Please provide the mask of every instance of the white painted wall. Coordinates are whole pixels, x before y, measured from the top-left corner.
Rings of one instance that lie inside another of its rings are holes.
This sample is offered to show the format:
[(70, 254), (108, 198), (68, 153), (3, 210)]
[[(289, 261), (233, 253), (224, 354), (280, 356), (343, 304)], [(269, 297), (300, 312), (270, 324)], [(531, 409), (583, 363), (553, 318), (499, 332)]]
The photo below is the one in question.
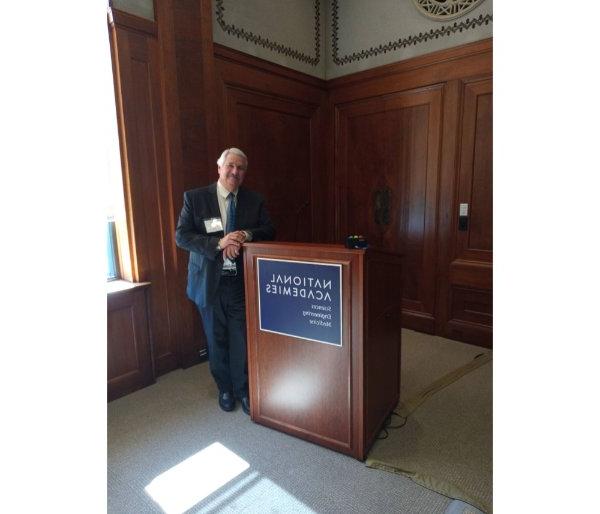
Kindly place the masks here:
[[(492, 14), (492, 0), (484, 0), (482, 4), (466, 14), (450, 21), (439, 21), (428, 18), (420, 12), (411, 0), (338, 0), (336, 13), (332, 8), (333, 2), (329, 0), (327, 44), (326, 57), (326, 78), (328, 79), (396, 62), (413, 57), (487, 38), (492, 37), (492, 22), (471, 28), (464, 28), (448, 35), (444, 33), (440, 34), (443, 28), (465, 25), (467, 19), (472, 20)], [(393, 43), (405, 41), (411, 37), (417, 37), (426, 34), (427, 40), (404, 46), (385, 52), (378, 50), (379, 46), (391, 48)], [(337, 16), (337, 54), (332, 43), (333, 25)], [(369, 52), (374, 55), (360, 57), (361, 52)], [(333, 61), (336, 56), (338, 62)]]
[(153, 0), (112, 0), (112, 4), (115, 8), (134, 15), (151, 20), (154, 20), (154, 9)]
[[(296, 70), (324, 79), (333, 78), (436, 51), (491, 37), (492, 33), (492, 21), (471, 28), (466, 23), (492, 14), (492, 0), (484, 0), (481, 5), (461, 17), (448, 21), (438, 21), (426, 18), (410, 0), (319, 0), (320, 42), (319, 56), (315, 50), (315, 0), (213, 0), (213, 33), (215, 42)], [(411, 37), (416, 37), (420, 34), (427, 34), (426, 40), (392, 49), (394, 42), (402, 42)], [(309, 63), (286, 53), (294, 50), (301, 57), (318, 58), (318, 63)], [(457, 29), (449, 34), (442, 30), (452, 28), (456, 23)], [(267, 41), (279, 45), (277, 49), (267, 47)], [(377, 49), (380, 45), (389, 49), (386, 53)], [(220, 24), (216, 12), (220, 5), (221, 9)], [(337, 49), (331, 40), (337, 34)]]
[[(213, 0), (213, 37), (215, 42), (319, 78), (330, 79), (440, 50), (491, 37), (493, 22), (479, 24), (478, 20), (492, 15), (493, 0), (485, 0), (477, 7), (461, 17), (448, 21), (439, 21), (428, 18), (418, 10), (411, 0)], [(154, 21), (153, 0), (113, 0), (113, 7)], [(420, 35), (426, 39), (412, 44), (400, 45)], [(467, 26), (467, 20), (476, 22), (476, 27)], [(337, 47), (333, 41), (333, 36), (337, 36)]]
[[(325, 78), (325, 58), (326, 8), (327, 0), (261, 0), (213, 0), (213, 38), (215, 42), (255, 56), (320, 78)], [(316, 23), (317, 16), (319, 24), (317, 28)], [(318, 49), (316, 42), (318, 35)]]

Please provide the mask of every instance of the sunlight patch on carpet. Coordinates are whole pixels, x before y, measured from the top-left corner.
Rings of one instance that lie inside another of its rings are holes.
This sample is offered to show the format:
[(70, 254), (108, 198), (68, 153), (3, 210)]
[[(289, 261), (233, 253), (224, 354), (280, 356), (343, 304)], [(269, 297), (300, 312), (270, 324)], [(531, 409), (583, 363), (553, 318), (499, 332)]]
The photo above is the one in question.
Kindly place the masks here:
[(168, 514), (180, 514), (189, 509), (213, 493), (249, 468), (249, 464), (220, 443), (216, 442), (161, 474), (154, 479), (145, 488), (146, 493)]
[[(317, 514), (294, 496), (271, 480), (265, 477), (261, 477), (255, 483), (248, 487), (243, 491), (233, 496), (229, 501), (222, 503), (222, 507), (226, 506), (229, 512), (269, 512), (292, 513)], [(211, 511), (206, 508), (206, 512)]]

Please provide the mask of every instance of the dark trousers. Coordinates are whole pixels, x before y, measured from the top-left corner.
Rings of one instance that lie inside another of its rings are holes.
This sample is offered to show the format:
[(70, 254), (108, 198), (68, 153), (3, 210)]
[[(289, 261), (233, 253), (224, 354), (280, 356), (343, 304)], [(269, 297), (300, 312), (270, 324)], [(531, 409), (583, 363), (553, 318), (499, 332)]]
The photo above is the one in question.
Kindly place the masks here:
[(208, 345), (208, 354), (211, 373), (218, 387), (220, 392), (232, 392), (238, 399), (248, 394), (245, 302), (243, 278), (239, 275), (232, 277), (221, 277), (215, 301), (211, 306), (199, 308)]

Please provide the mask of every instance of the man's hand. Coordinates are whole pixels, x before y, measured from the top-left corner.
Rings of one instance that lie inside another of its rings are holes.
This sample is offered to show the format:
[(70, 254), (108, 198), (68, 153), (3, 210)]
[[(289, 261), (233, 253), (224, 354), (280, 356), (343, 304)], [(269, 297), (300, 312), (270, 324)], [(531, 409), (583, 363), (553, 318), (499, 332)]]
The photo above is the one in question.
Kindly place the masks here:
[(238, 256), (241, 249), (241, 245), (246, 239), (246, 234), (242, 231), (234, 231), (226, 235), (219, 241), (219, 245), (223, 251), (224, 257), (233, 260)]

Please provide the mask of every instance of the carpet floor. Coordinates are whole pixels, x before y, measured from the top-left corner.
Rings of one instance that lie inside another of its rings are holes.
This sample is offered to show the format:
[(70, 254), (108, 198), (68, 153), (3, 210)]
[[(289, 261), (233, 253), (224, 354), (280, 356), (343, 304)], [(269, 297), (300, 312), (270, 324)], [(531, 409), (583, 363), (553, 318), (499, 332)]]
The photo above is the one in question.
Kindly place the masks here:
[[(376, 441), (366, 461), (366, 465), (406, 476), (423, 486), (449, 497), (464, 501), (489, 514), (492, 510), (492, 351), (411, 331), (404, 331), (401, 400), (396, 411), (407, 416), (406, 423), (398, 428), (388, 428), (387, 438)], [(390, 426), (400, 426), (404, 419), (393, 415)]]
[[(476, 511), (446, 493), (441, 494), (428, 484), (424, 488), (412, 477), (368, 467), (360, 461), (254, 423), (237, 407), (234, 412), (225, 413), (217, 406), (217, 392), (206, 362), (184, 370), (177, 370), (160, 377), (156, 384), (109, 403), (107, 407), (108, 512), (122, 514), (205, 512), (246, 513), (280, 512), (325, 513), (471, 514)], [(477, 404), (483, 416), (491, 420), (489, 396), (485, 394), (488, 380), (480, 375), (486, 371), (483, 366), (428, 399), (411, 414), (404, 429), (393, 430), (417, 448), (430, 445), (443, 453), (454, 447), (481, 460), (491, 471), (491, 458), (477, 451), (473, 444), (442, 433), (429, 443), (423, 435), (430, 425), (456, 433), (456, 427), (465, 421), (467, 411)], [(449, 371), (470, 360), (483, 349), (404, 330), (401, 398), (411, 398)], [(455, 404), (442, 396), (467, 379), (472, 381), (466, 391), (456, 392), (465, 412), (457, 412)], [(479, 477), (479, 489), (486, 490), (490, 472)], [(448, 468), (448, 476), (457, 475), (456, 464)], [(386, 441), (376, 443), (377, 451)], [(482, 494), (482, 507), (488, 496)], [(475, 438), (488, 437), (479, 432)]]
[(184, 370), (176, 370), (159, 378), (157, 383), (108, 404), (107, 450), (108, 476), (108, 512), (118, 514), (173, 513), (253, 513), (278, 512), (321, 513), (444, 514), (452, 503), (449, 498), (423, 487), (406, 477), (371, 468), (352, 458), (254, 423), (241, 410), (240, 405), (231, 413), (222, 412), (217, 405), (217, 392), (206, 362)]

